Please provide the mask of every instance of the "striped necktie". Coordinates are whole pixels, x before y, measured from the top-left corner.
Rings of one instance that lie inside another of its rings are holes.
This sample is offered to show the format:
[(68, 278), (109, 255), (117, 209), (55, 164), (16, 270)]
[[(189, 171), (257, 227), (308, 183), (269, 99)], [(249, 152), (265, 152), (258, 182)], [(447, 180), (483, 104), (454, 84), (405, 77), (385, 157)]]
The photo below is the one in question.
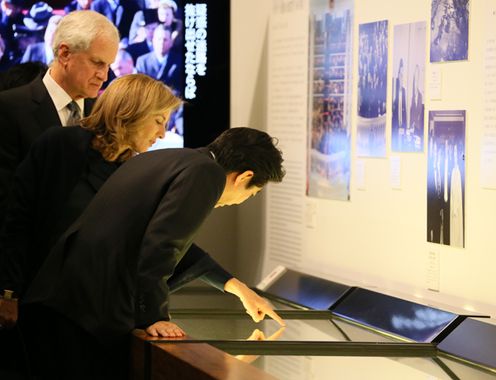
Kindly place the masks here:
[(68, 118), (66, 122), (66, 126), (68, 126), (79, 125), (79, 121), (81, 118), (80, 110), (78, 105), (75, 101), (71, 101), (71, 102), (67, 104), (67, 108), (69, 109), (70, 113)]

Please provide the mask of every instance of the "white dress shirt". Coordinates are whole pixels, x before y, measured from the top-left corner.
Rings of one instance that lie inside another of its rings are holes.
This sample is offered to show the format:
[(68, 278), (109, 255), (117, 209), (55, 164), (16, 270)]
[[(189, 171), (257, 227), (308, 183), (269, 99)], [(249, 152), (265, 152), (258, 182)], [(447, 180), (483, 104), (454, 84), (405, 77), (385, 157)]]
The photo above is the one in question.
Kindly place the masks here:
[[(67, 121), (70, 115), (70, 111), (66, 106), (73, 100), (65, 91), (50, 75), (51, 69), (49, 69), (43, 78), (43, 82), (57, 110), (62, 127), (67, 125)], [(83, 115), (84, 107), (84, 99), (77, 99), (76, 102), (80, 109), (80, 114)]]

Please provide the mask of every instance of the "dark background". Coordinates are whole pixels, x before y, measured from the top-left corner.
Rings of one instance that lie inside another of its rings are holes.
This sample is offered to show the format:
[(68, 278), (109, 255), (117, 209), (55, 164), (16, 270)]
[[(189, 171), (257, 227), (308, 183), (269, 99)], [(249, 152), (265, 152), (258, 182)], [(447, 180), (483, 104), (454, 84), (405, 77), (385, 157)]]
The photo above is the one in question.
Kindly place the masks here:
[[(230, 11), (230, 0), (175, 0), (178, 7), (176, 16), (184, 21), (184, 4), (207, 4), (207, 69), (205, 77), (195, 76), (197, 88), (195, 99), (185, 100), (184, 111), (184, 146), (194, 148), (204, 146), (213, 141), (216, 137), (230, 126)], [(58, 13), (63, 12), (64, 8), (71, 0), (57, 0), (55, 1), (45, 1)], [(25, 2), (24, 13), (28, 12), (31, 7), (36, 1), (30, 0)]]

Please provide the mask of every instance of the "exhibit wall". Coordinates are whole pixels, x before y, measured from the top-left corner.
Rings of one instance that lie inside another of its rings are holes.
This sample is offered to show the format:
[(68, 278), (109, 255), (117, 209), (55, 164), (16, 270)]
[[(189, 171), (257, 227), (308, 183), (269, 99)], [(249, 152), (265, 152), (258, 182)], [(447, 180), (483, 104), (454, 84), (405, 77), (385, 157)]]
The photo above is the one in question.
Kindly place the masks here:
[[(237, 271), (243, 279), (254, 283), (268, 274), (279, 264), (322, 277), (431, 303), (496, 315), (494, 268), (496, 264), (496, 237), (493, 220), (496, 209), (495, 109), (496, 82), (495, 78), (496, 0), (486, 0), (349, 1), (275, 0), (271, 2), (237, 0), (232, 7), (232, 73), (231, 126), (250, 125), (267, 131), (278, 138), (285, 157), (286, 177), (282, 184), (270, 185), (263, 196), (240, 207), (237, 216)], [(337, 55), (333, 47), (324, 53), (318, 49), (323, 25), (332, 28), (341, 24), (340, 34), (349, 21), (351, 38), (339, 40), (347, 45), (340, 53), (350, 52), (351, 62), (344, 67), (352, 73), (322, 78), (318, 66), (323, 54)], [(400, 113), (405, 105), (411, 111), (415, 90), (414, 77), (422, 95), (423, 125), (413, 124), (414, 114)], [(349, 141), (344, 153), (322, 148), (324, 131), (334, 139), (336, 129)], [(318, 184), (312, 189), (332, 188), (337, 173), (349, 181), (340, 183), (339, 194), (328, 191), (309, 191), (309, 184)], [(315, 101), (317, 97), (329, 98), (329, 92), (318, 93), (316, 78), (336, 92), (332, 101)], [(364, 113), (363, 105), (377, 102), (369, 89), (385, 88), (385, 98)], [(382, 144), (380, 154), (370, 154), (357, 148), (365, 143), (375, 145), (377, 140)], [(375, 78), (375, 63), (370, 59), (380, 55), (388, 59), (381, 59), (382, 77)], [(345, 94), (340, 82), (352, 89), (343, 106), (334, 99)], [(424, 21), (425, 29), (413, 33), (414, 27), (395, 28), (403, 24), (419, 25)], [(404, 78), (401, 86), (398, 53), (404, 57)], [(373, 129), (379, 119), (386, 130)], [(376, 22), (375, 28), (359, 26)], [(340, 117), (331, 119), (327, 115), (336, 113)], [(346, 160), (338, 160), (349, 154), (349, 166)], [(358, 123), (362, 132), (357, 136)]]

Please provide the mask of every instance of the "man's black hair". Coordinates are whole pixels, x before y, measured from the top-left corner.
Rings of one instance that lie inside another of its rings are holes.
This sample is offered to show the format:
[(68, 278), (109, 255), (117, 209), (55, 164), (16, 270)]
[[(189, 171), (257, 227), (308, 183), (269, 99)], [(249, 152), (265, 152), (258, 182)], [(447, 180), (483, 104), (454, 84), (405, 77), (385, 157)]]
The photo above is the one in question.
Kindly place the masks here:
[(234, 172), (241, 173), (248, 170), (254, 171), (254, 175), (248, 186), (254, 186), (262, 187), (268, 182), (281, 182), (285, 174), (282, 164), (283, 160), (281, 151), (276, 147), (277, 141), (266, 133), (262, 131), (250, 128), (243, 128), (239, 127), (230, 129), (225, 131), (211, 143), (208, 145), (208, 149), (213, 153), (218, 164), (222, 166), (227, 174)]

